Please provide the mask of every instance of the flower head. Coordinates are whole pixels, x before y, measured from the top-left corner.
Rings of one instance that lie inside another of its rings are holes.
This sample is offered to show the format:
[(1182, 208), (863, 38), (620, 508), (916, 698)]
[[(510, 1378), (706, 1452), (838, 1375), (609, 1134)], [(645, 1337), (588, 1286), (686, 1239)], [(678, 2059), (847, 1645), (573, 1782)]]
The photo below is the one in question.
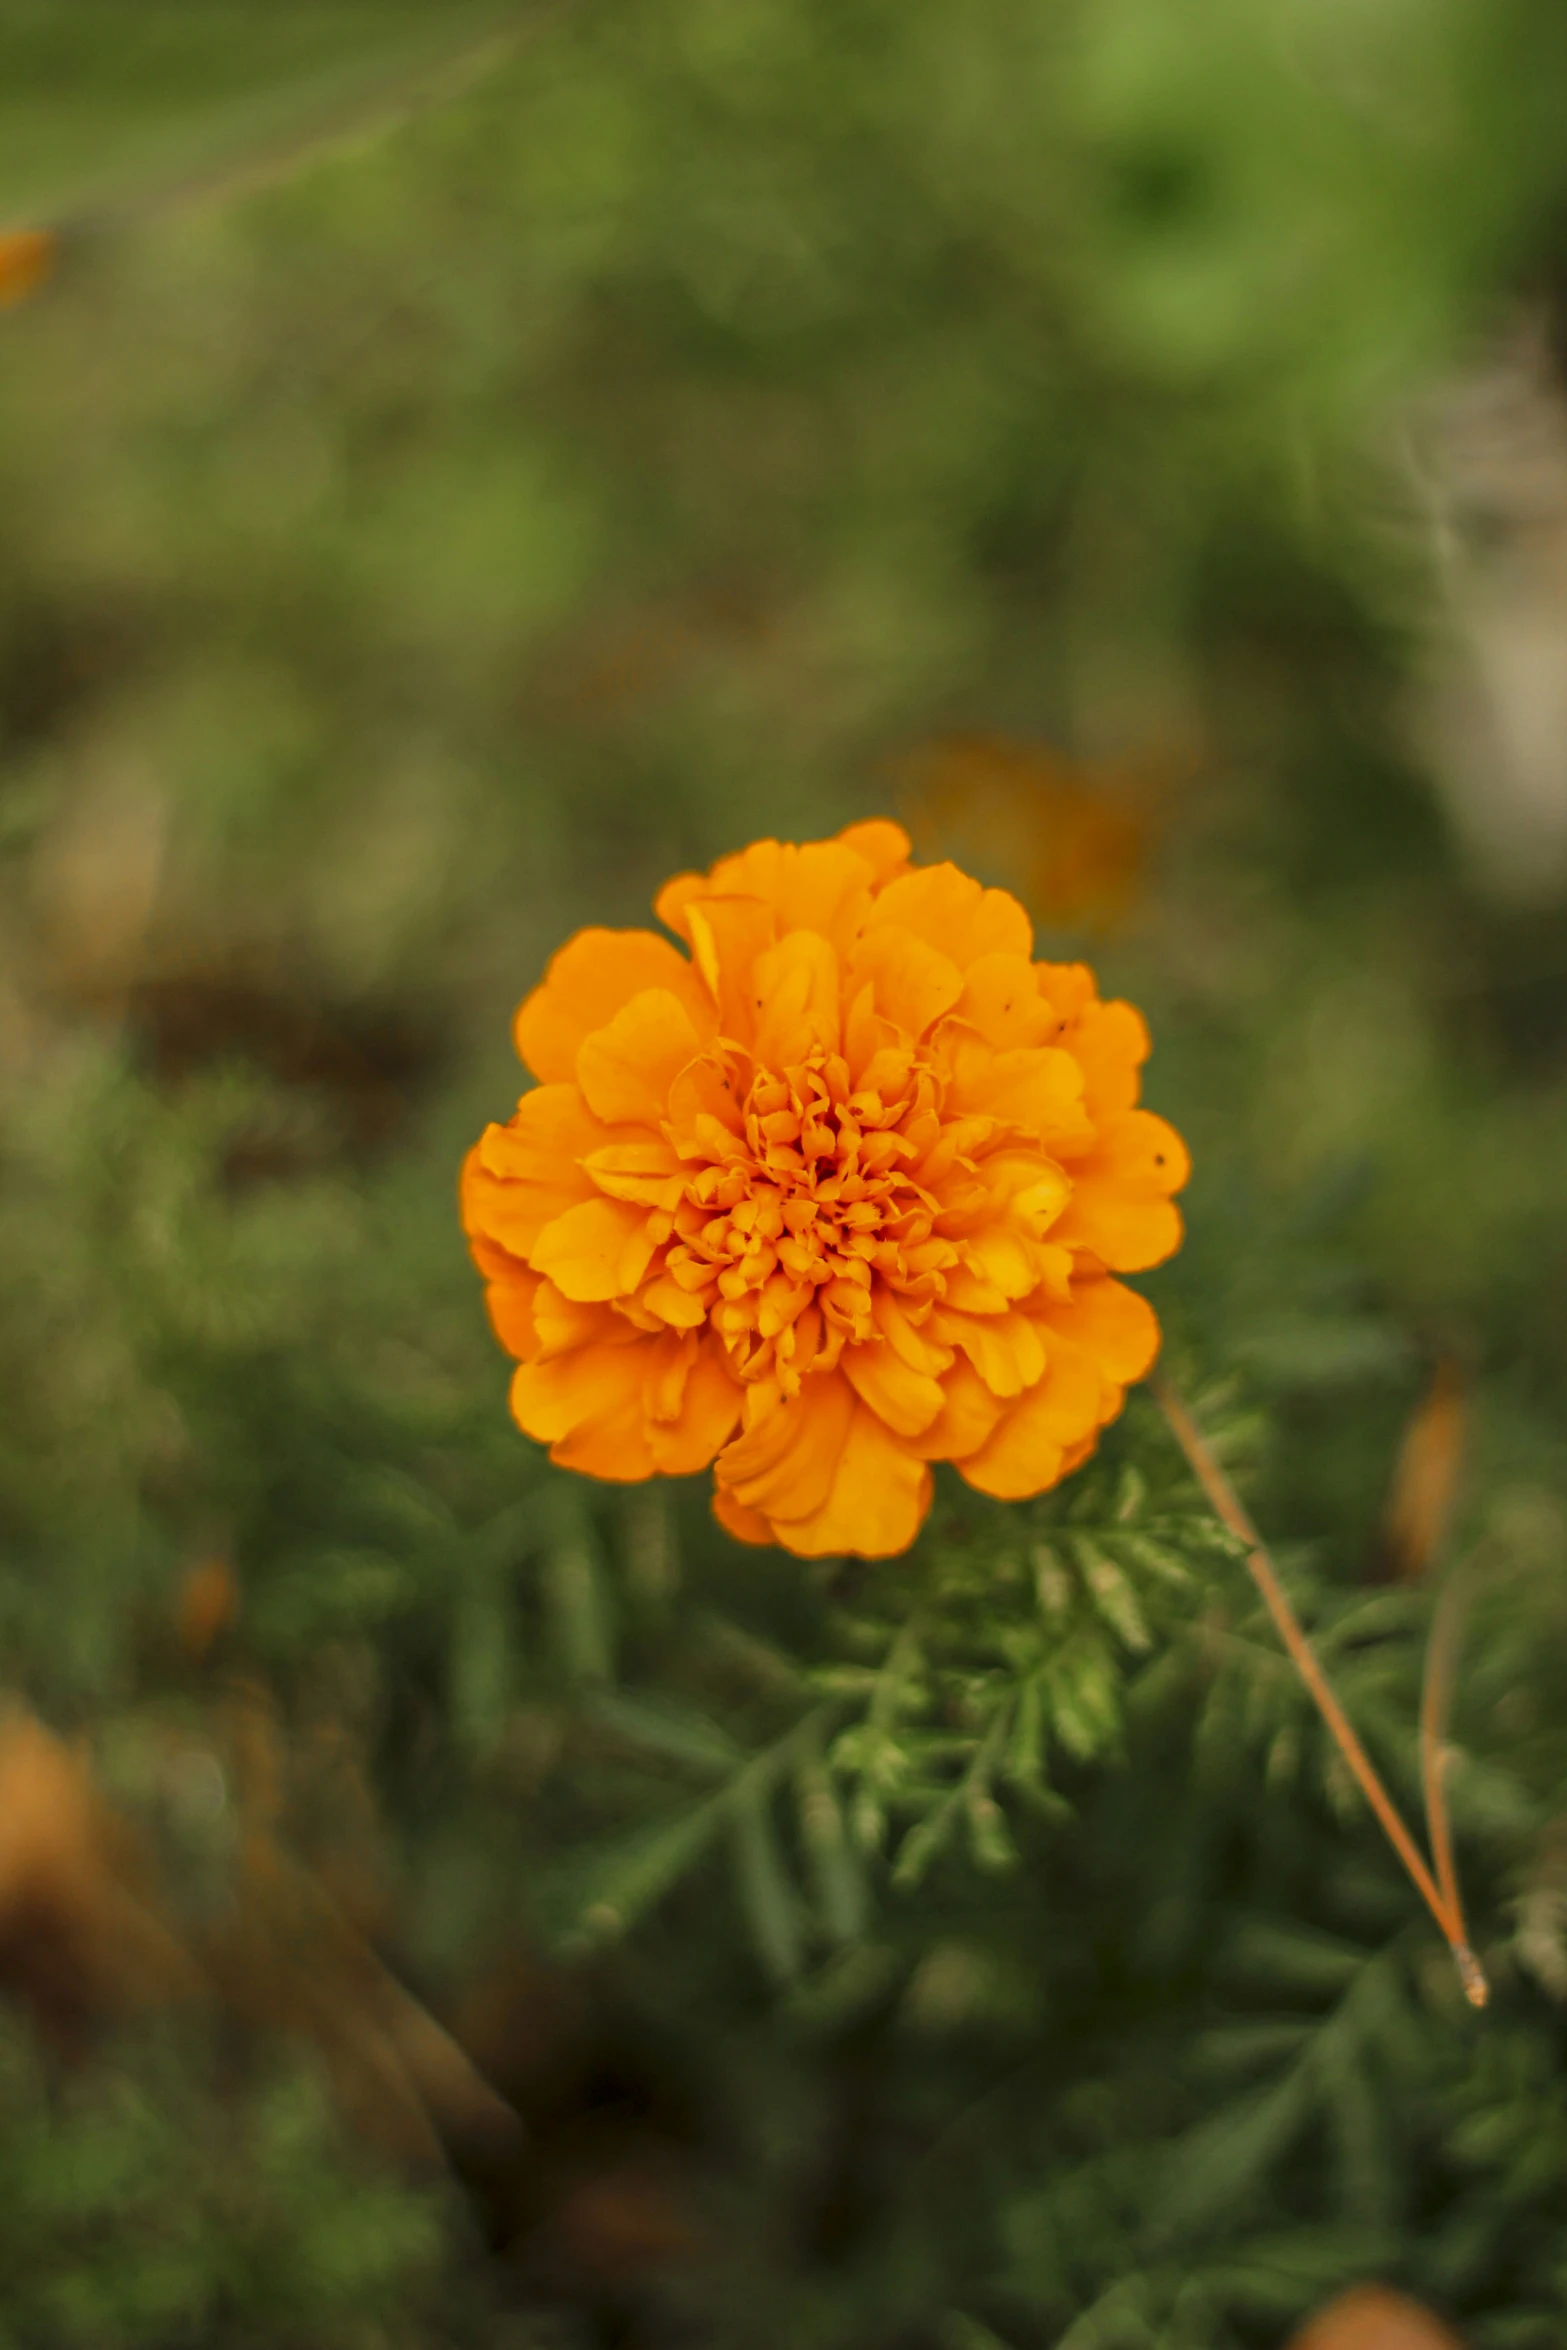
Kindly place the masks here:
[(1009, 1500), (1039, 1493), (1082, 1461), (1158, 1349), (1152, 1309), (1112, 1275), (1157, 1264), (1178, 1246), (1186, 1151), (1171, 1126), (1135, 1105), (1148, 1035), (1129, 1004), (1100, 1002), (1085, 966), (1034, 963), (1030, 923), (1019, 902), (946, 864), (914, 867), (900, 827), (875, 821), (799, 846), (768, 840), (664, 887), (655, 910), (690, 953), (651, 931), (582, 930), (562, 948), (516, 1017), (517, 1048), (540, 1083), (468, 1155), (462, 1178), (464, 1220), (500, 1341), (520, 1361), (510, 1390), (514, 1417), (562, 1465), (623, 1482), (715, 1467), (715, 1514), (735, 1536), (808, 1554), (892, 1555), (909, 1545), (930, 1503), (931, 1461), (951, 1460), (974, 1488)]

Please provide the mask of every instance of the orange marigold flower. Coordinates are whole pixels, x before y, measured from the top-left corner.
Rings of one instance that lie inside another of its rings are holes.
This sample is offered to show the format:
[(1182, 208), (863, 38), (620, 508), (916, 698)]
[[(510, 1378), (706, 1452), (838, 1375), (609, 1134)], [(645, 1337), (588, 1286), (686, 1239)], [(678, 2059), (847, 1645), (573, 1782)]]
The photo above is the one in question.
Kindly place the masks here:
[(947, 864), (913, 867), (901, 828), (878, 820), (799, 847), (766, 840), (663, 889), (655, 910), (691, 953), (648, 931), (582, 930), (562, 948), (516, 1017), (516, 1044), (540, 1084), (469, 1153), (461, 1180), (464, 1219), (501, 1343), (519, 1360), (510, 1395), (516, 1420), (564, 1466), (621, 1482), (715, 1467), (715, 1513), (733, 1535), (805, 1554), (893, 1555), (909, 1545), (930, 1505), (931, 1461), (951, 1460), (974, 1488), (1008, 1500), (1037, 1494), (1083, 1461), (1157, 1351), (1158, 1325), (1145, 1300), (1111, 1276), (1157, 1264), (1178, 1246), (1187, 1152), (1171, 1126), (1136, 1105), (1148, 1034), (1131, 1005), (1101, 1002), (1086, 966), (1034, 963), (1030, 923), (1018, 901)]

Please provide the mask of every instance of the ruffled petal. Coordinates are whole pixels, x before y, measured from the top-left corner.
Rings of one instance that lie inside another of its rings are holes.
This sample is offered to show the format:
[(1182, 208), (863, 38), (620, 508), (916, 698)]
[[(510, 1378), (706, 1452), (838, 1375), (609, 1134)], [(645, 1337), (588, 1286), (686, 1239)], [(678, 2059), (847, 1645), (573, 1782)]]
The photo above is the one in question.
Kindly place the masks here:
[(648, 1445), (660, 1474), (689, 1475), (708, 1467), (733, 1434), (741, 1414), (742, 1392), (716, 1342), (688, 1338), (682, 1341), (655, 1340), (645, 1351), (680, 1345), (685, 1352), (675, 1376), (663, 1363), (651, 1365), (644, 1387)]
[(890, 819), (872, 819), (847, 827), (837, 835), (838, 843), (862, 857), (873, 869), (874, 884), (878, 889), (908, 867), (911, 853), (909, 836), (902, 826)]
[(956, 1004), (963, 991), (963, 976), (951, 959), (910, 930), (897, 925), (883, 925), (866, 933), (856, 946), (847, 987), (852, 998), (869, 982), (876, 1011), (914, 1038), (920, 1038), (933, 1023)]
[(943, 1309), (932, 1316), (932, 1329), (943, 1341), (963, 1350), (988, 1388), (1005, 1399), (1019, 1395), (1039, 1378), (1045, 1362), (1043, 1343), (1032, 1319), (1014, 1310), (1000, 1315), (975, 1316)]
[(811, 930), (795, 929), (760, 956), (751, 972), (755, 1026), (752, 1052), (763, 1067), (778, 1070), (803, 1064), (815, 1051), (837, 1053), (840, 1041), (840, 962), (829, 940)]
[(1059, 1337), (1052, 1347), (1045, 1375), (1010, 1409), (980, 1449), (957, 1462), (960, 1474), (975, 1488), (1003, 1500), (1025, 1499), (1055, 1484), (1062, 1473), (1065, 1450), (1091, 1435), (1099, 1425), (1103, 1384), (1096, 1364), (1086, 1350)]
[(591, 928), (577, 933), (552, 959), (543, 982), (520, 1006), (513, 1026), (518, 1053), (544, 1083), (571, 1081), (575, 1076), (577, 1052), (586, 1037), (607, 1025), (632, 998), (654, 987), (676, 995), (696, 1025), (712, 1017), (700, 980), (687, 959), (667, 940), (650, 931)]
[[(915, 1322), (895, 1294), (884, 1284), (878, 1284), (872, 1298), (872, 1312), (877, 1328), (896, 1354), (913, 1370), (926, 1376), (940, 1379), (954, 1360), (952, 1348), (941, 1342), (925, 1327)], [(1004, 1301), (997, 1300), (997, 1310), (1004, 1310)]]
[(683, 1194), (686, 1173), (673, 1147), (661, 1137), (646, 1136), (630, 1142), (610, 1144), (587, 1155), (580, 1164), (595, 1186), (608, 1197), (648, 1207), (673, 1210)]
[(547, 1226), (535, 1242), (530, 1261), (534, 1270), (550, 1279), (566, 1298), (580, 1302), (605, 1301), (633, 1293), (651, 1262), (654, 1247), (644, 1210), (600, 1195), (579, 1204)]
[(720, 1035), (732, 1042), (748, 1046), (755, 1035), (757, 1007), (753, 973), (758, 961), (777, 940), (778, 922), (775, 910), (761, 897), (694, 897), (684, 909), (687, 932), (692, 941), (697, 966), (716, 1007)]
[(521, 1361), (532, 1361), (539, 1353), (541, 1341), (534, 1317), (533, 1307), (540, 1285), (540, 1277), (519, 1266), (503, 1279), (493, 1280), (486, 1287), (486, 1303), (495, 1337), (505, 1351)]
[(1158, 1354), (1160, 1335), (1157, 1319), (1146, 1299), (1117, 1280), (1102, 1276), (1074, 1279), (1070, 1300), (1048, 1305), (1039, 1316), (1047, 1334), (1053, 1330), (1085, 1347), (1110, 1381), (1122, 1388), (1148, 1374)]
[(717, 1478), (746, 1507), (758, 1511), (771, 1520), (805, 1518), (826, 1504), (856, 1405), (853, 1391), (838, 1373), (809, 1376), (796, 1399), (778, 1401), (726, 1447), (716, 1463)]
[(536, 1290), (533, 1303), (533, 1319), (540, 1343), (537, 1360), (545, 1364), (595, 1342), (626, 1346), (637, 1342), (638, 1332), (606, 1303), (569, 1300), (551, 1281), (543, 1279)]
[(887, 1342), (849, 1347), (842, 1358), (842, 1371), (863, 1402), (899, 1436), (916, 1436), (928, 1428), (943, 1407), (943, 1388), (933, 1376), (912, 1369)]
[(688, 935), (687, 907), (696, 897), (743, 896), (763, 899), (776, 913), (780, 934), (797, 929), (811, 929), (844, 949), (863, 925), (877, 873), (872, 863), (839, 840), (788, 845), (769, 838), (715, 864), (706, 876), (682, 875), (667, 885), (654, 903), (659, 919), (682, 936)]
[(526, 1434), (550, 1445), (552, 1458), (558, 1465), (613, 1482), (641, 1482), (657, 1469), (647, 1438), (643, 1406), (644, 1346), (634, 1343), (619, 1345), (600, 1342), (581, 1349), (546, 1366), (523, 1364), (512, 1378), (511, 1411)]
[(1135, 1110), (1105, 1122), (1092, 1153), (1073, 1168), (1075, 1190), (1052, 1235), (1060, 1243), (1087, 1250), (1111, 1271), (1141, 1271), (1166, 1260), (1180, 1244), (1183, 1222), (1167, 1195), (1183, 1186), (1189, 1172), (1189, 1158), (1181, 1138), (1167, 1122), (1146, 1111)]
[(1140, 1070), (1150, 1051), (1150, 1039), (1142, 1017), (1131, 1005), (1120, 1000), (1088, 1006), (1068, 1032), (1068, 1046), (1084, 1071), (1086, 1102), (1091, 1116), (1097, 1121), (1129, 1111), (1136, 1105), (1140, 1088)]
[(980, 956), (967, 970), (955, 1016), (971, 1027), (996, 1051), (1056, 1043), (1063, 1023), (1054, 1006), (1040, 992), (1036, 969), (1024, 955), (996, 952)]
[(593, 1196), (594, 1186), (578, 1164), (583, 1156), (610, 1143), (610, 1133), (589, 1111), (574, 1085), (547, 1085), (524, 1095), (511, 1122), (488, 1127), (465, 1161), (461, 1183), (462, 1218), (469, 1235), (487, 1237), (524, 1262), (542, 1229), (573, 1206)]
[(982, 956), (1001, 953), (1030, 958), (1032, 951), (1032, 927), (1022, 905), (1006, 891), (987, 888), (949, 863), (914, 869), (889, 883), (879, 894), (867, 927), (895, 924), (908, 928), (953, 961), (963, 973)]
[[(685, 1005), (670, 991), (655, 989), (638, 994), (625, 1004), (610, 1022), (582, 1040), (577, 1056), (578, 1084), (592, 1112), (608, 1123), (634, 1124), (657, 1131), (667, 1114), (671, 1085), (701, 1051), (704, 1040)], [(715, 1021), (713, 1007), (703, 999), (709, 1034)]]
[(990, 1436), (1008, 1409), (1006, 1400), (994, 1393), (967, 1359), (959, 1356), (943, 1380), (943, 1410), (919, 1438), (911, 1440), (910, 1449), (927, 1460), (958, 1460), (977, 1451)]
[(987, 1116), (1037, 1138), (1052, 1156), (1075, 1156), (1093, 1146), (1094, 1130), (1083, 1105), (1083, 1073), (1070, 1052), (1054, 1047), (1018, 1047), (997, 1052), (969, 1030), (951, 1022), (937, 1033), (937, 1046), (950, 1072), (948, 1107), (956, 1113)]
[(791, 1552), (808, 1557), (851, 1555), (874, 1558), (896, 1555), (909, 1547), (929, 1509), (932, 1495), (931, 1471), (922, 1460), (895, 1437), (877, 1415), (861, 1404), (856, 1410), (838, 1456), (830, 1492), (821, 1507), (807, 1516), (775, 1519), (777, 1537)]
[(721, 1485), (715, 1485), (711, 1498), (711, 1507), (714, 1518), (732, 1537), (752, 1547), (776, 1547), (777, 1537), (769, 1521), (758, 1512), (747, 1508)]

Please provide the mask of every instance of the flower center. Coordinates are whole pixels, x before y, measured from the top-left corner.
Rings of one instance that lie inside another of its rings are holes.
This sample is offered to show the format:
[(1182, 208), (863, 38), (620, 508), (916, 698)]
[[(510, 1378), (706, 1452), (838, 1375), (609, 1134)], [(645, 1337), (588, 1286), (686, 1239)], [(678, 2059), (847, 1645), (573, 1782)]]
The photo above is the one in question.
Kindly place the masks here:
[(941, 1205), (921, 1177), (943, 1134), (939, 1075), (911, 1052), (880, 1052), (856, 1088), (840, 1054), (817, 1053), (797, 1068), (757, 1069), (740, 1054), (713, 1056), (730, 1097), (742, 1103), (738, 1127), (708, 1117), (670, 1139), (692, 1169), (673, 1217), (664, 1271), (703, 1302), (741, 1378), (776, 1376), (786, 1395), (796, 1392), (805, 1371), (830, 1369), (846, 1346), (875, 1338), (874, 1301), (878, 1281), (897, 1291), (904, 1311), (920, 1321), (939, 1298), (958, 1251), (935, 1229)]

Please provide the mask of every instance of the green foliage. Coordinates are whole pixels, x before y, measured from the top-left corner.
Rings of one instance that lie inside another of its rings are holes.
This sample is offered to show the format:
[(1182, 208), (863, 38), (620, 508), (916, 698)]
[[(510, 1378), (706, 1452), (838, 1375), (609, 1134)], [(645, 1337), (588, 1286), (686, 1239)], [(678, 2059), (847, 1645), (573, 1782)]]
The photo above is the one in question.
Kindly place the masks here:
[(187, 2055), (145, 2039), (106, 2079), (50, 2083), (24, 2035), (8, 2023), (0, 2049), (6, 2113), (0, 2252), (6, 2282), (0, 2340), (42, 2350), (89, 2344), (113, 2350), (186, 2339), (321, 2340), (371, 2350), (418, 2342), (447, 2292), (444, 2199), (379, 2175), (344, 2144), (317, 2082), (299, 2071), (256, 2084), (226, 2108), (216, 2105)]
[(224, 177), (287, 152), (288, 144), (353, 125), (356, 114), (406, 97), (409, 86), (507, 24), (513, 13), (501, 0), (432, 5), (430, 0), (337, 0), (330, 7), (290, 0), (78, 0), (6, 0), (0, 12), (0, 213), (8, 224), (55, 222), (117, 202), (169, 195), (194, 179)]
[[(1400, 728), (1435, 598), (1390, 417), (1491, 309), (1559, 270), (1561, 23), (1548, 7), (1192, 8), (639, 0), (567, 11), (459, 100), (236, 207), (94, 240), (0, 334), (0, 1633), (7, 1684), (94, 1750), (199, 1890), (240, 1835), (242, 1790), (183, 1812), (160, 1755), (243, 1689), (270, 1691), (283, 1746), (354, 1783), (388, 1962), (443, 2016), (539, 1951), (640, 2049), (562, 2088), (564, 2202), (538, 2182), (481, 2237), (456, 2186), (429, 2193), (342, 2141), (324, 2094), (264, 2032), (243, 2080), (188, 2018), (129, 2031), (62, 2083), (10, 2022), (0, 2132), (0, 2336), (33, 2342), (713, 2344), (716, 2350), (1268, 2350), (1329, 2290), (1379, 2274), (1453, 2312), (1480, 2350), (1560, 2340), (1567, 1925), (1561, 1194), (1567, 1172), (1557, 923), (1487, 906), (1450, 850)], [(460, 1151), (515, 1095), (507, 1015), (575, 921), (638, 921), (663, 875), (763, 832), (808, 833), (890, 800), (907, 746), (976, 726), (1175, 772), (1140, 920), (1093, 953), (1154, 1024), (1150, 1096), (1194, 1142), (1189, 1245), (1152, 1283), (1175, 1373), (1253, 1507), (1364, 1740), (1411, 1816), (1426, 1591), (1383, 1584), (1377, 1516), (1433, 1346), (1465, 1357), (1476, 1429), (1454, 1547), (1473, 1577), (1450, 1784), (1467, 1899), (1496, 2000), (1478, 2021), (1148, 1400), (1137, 1398), (1087, 1470), (1035, 1504), (997, 1506), (951, 1480), (907, 1559), (809, 1564), (729, 1543), (692, 1485), (620, 1492), (557, 1474), (516, 1434), (452, 1207)], [(53, 207), (237, 160), (470, 39), (468, 11), (351, 7), (0, 11), (0, 201)], [(584, 2281), (558, 2224), (609, 2108), (608, 2202), (623, 2196), (648, 2078), (678, 2083), (676, 2253)], [(216, 1553), (234, 1564), (241, 1613), (204, 1661), (176, 1633), (186, 1570)]]

